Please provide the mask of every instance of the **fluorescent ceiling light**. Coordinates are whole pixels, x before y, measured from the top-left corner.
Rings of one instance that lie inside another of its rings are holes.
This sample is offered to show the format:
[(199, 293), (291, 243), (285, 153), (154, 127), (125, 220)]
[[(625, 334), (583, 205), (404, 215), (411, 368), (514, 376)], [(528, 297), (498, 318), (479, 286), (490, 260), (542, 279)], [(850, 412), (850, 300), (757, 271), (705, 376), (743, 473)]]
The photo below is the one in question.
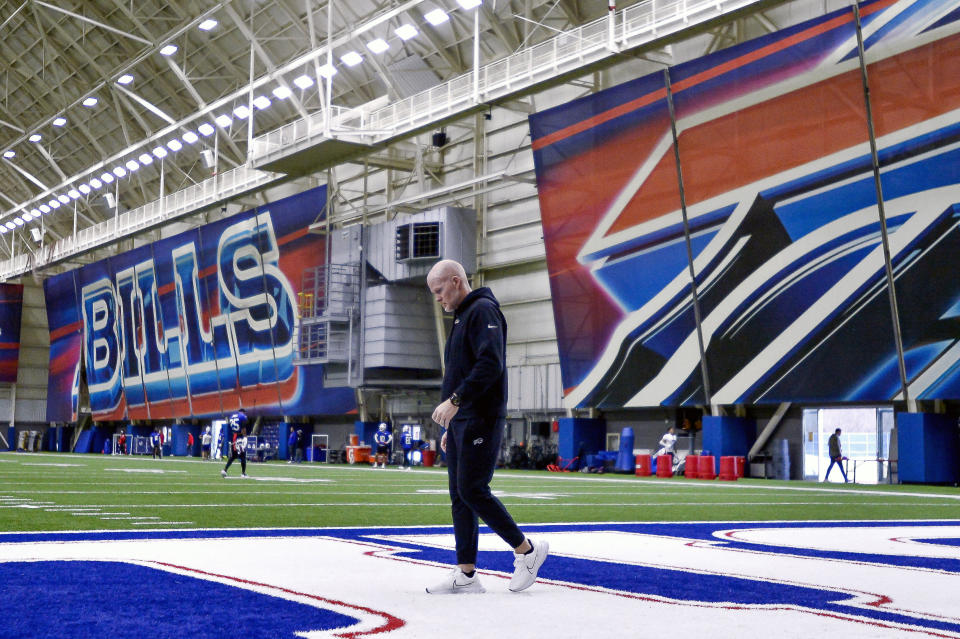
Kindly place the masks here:
[(152, 156), (146, 153), (142, 153), (138, 158), (139, 163), (142, 165), (147, 165), (152, 164), (153, 160)]
[(214, 127), (208, 123), (202, 123), (198, 128), (198, 132), (204, 136), (208, 136), (212, 135), (215, 131)]
[(121, 178), (127, 175), (127, 173), (126, 169), (122, 166), (118, 166), (113, 168), (113, 174), (120, 178)]
[(34, 143), (39, 142), (42, 138), (43, 137), (39, 134), (33, 134), (29, 137), (29, 141)]
[(106, 172), (100, 176), (100, 178), (105, 184), (109, 184), (113, 182), (114, 180), (114, 176), (110, 173)]
[(101, 188), (103, 184), (100, 180), (96, 178), (92, 178), (89, 183), (90, 185), (93, 189), (97, 189)]
[(312, 86), (314, 83), (313, 79), (306, 75), (301, 75), (293, 80), (293, 83), (298, 87), (303, 90), (307, 89)]
[(95, 106), (98, 102), (98, 98), (94, 96), (90, 96), (83, 100), (82, 104), (86, 107), (91, 107)]
[(277, 87), (272, 90), (272, 94), (278, 99), (287, 99), (293, 92), (287, 87), (282, 85)]
[(260, 110), (263, 110), (267, 108), (271, 105), (271, 101), (265, 96), (259, 95), (254, 98), (252, 102), (255, 107)]
[(225, 128), (231, 125), (232, 119), (229, 115), (222, 114), (215, 117), (215, 123), (222, 128)]
[(125, 163), (126, 167), (130, 172), (134, 172), (140, 168), (140, 164), (134, 160), (131, 159)]
[(183, 147), (182, 143), (177, 139), (172, 139), (167, 142), (166, 146), (173, 151), (180, 151)]
[(51, 208), (55, 209), (60, 208), (61, 204), (58, 200), (54, 199), (48, 202), (48, 203)]
[(30, 212), (35, 219), (40, 217), (41, 216), (41, 212), (37, 209), (35, 208), (30, 211)]
[(366, 44), (367, 48), (374, 53), (377, 54), (383, 53), (389, 49), (389, 45), (386, 41), (381, 38), (376, 38)]
[[(247, 118), (250, 114), (249, 109), (244, 105), (239, 105), (232, 111), (237, 118), (242, 120)], [(225, 126), (224, 124), (220, 126)]]
[(414, 37), (419, 33), (417, 29), (411, 24), (407, 23), (395, 29), (394, 32), (397, 36), (404, 40), (408, 40)]
[(173, 55), (178, 49), (177, 45), (172, 44), (168, 44), (163, 47), (159, 51), (161, 55), (168, 56)]
[(196, 133), (192, 131), (188, 131), (183, 134), (182, 139), (189, 144), (193, 144), (197, 142), (199, 138)]
[(11, 221), (9, 221), (4, 225), (7, 229), (11, 230), (15, 228), (15, 223)]
[(79, 191), (75, 189), (69, 189), (68, 194), (69, 198), (74, 199), (78, 199), (81, 195)]
[(53, 126), (61, 127), (65, 125), (67, 121), (66, 118), (62, 117), (56, 117), (52, 122)]
[(57, 198), (61, 203), (66, 204), (70, 202), (70, 198), (66, 195), (62, 194), (57, 197)]
[(352, 67), (358, 65), (363, 61), (363, 57), (359, 53), (355, 51), (350, 51), (341, 56), (341, 61), (348, 66)]
[(324, 78), (328, 79), (333, 77), (338, 72), (336, 68), (330, 63), (325, 64), (320, 66), (317, 70), (318, 74)]
[(482, 4), (482, 0), (457, 0), (459, 5), (464, 9), (468, 10), (476, 7)]
[(9, 231), (5, 225), (0, 225), (0, 234), (4, 234), (8, 232), (10, 232)]
[(13, 221), (16, 226), (21, 226), (24, 224), (24, 220), (20, 217), (18, 215)]
[(15, 157), (16, 153), (12, 150), (8, 150), (3, 153), (3, 157), (9, 159)]
[(130, 74), (122, 74), (117, 80), (117, 84), (125, 85), (130, 84), (134, 80), (134, 76)]
[(25, 222), (30, 222), (33, 218), (32, 214), (29, 212), (23, 212), (21, 216)]
[(435, 8), (423, 16), (432, 25), (436, 26), (448, 21), (449, 17), (446, 12), (439, 8)]
[(218, 25), (218, 21), (212, 18), (208, 18), (200, 23), (198, 26), (199, 29), (203, 31), (210, 31)]
[(45, 214), (49, 213), (52, 209), (48, 206), (46, 204), (42, 204), (38, 207), (41, 212)]
[(85, 195), (90, 193), (91, 191), (91, 187), (87, 184), (82, 184), (78, 186), (78, 190), (83, 194)]

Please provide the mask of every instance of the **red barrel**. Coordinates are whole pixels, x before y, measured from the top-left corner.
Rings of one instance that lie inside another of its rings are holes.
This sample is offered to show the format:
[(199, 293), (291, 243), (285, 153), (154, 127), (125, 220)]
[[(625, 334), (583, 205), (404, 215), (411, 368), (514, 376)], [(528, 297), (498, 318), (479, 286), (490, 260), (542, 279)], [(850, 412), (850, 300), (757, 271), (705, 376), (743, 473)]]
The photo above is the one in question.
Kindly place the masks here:
[(635, 459), (636, 464), (635, 469), (636, 476), (651, 476), (652, 458), (650, 454), (638, 454)]
[(429, 449), (423, 451), (422, 456), (422, 460), (423, 466), (428, 467), (434, 466), (435, 462), (436, 451)]
[(746, 458), (743, 456), (736, 456), (735, 459), (735, 473), (738, 478), (741, 478), (745, 476), (745, 470)]
[(736, 473), (736, 458), (732, 456), (720, 456), (720, 466), (719, 479), (727, 481), (736, 481), (738, 477)]
[(673, 476), (672, 463), (672, 457), (669, 455), (659, 455), (657, 458), (657, 466), (656, 477), (666, 477), (668, 478)]
[(695, 455), (687, 455), (685, 458), (685, 469), (684, 474), (686, 478), (697, 478), (698, 474), (698, 470), (699, 456)]
[(715, 457), (711, 455), (709, 456), (700, 456), (698, 467), (698, 479), (711, 480), (716, 479), (715, 462)]

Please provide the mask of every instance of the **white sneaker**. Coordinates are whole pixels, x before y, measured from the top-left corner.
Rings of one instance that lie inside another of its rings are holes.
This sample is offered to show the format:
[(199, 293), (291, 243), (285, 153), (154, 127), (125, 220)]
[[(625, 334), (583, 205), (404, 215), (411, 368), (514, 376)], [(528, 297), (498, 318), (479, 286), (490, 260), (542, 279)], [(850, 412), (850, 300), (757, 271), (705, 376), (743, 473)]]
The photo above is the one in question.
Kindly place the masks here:
[(224, 478), (228, 477), (227, 476), (227, 471), (225, 470), (221, 470), (221, 476)]
[(475, 594), (484, 593), (485, 591), (479, 580), (478, 575), (475, 573), (473, 577), (469, 577), (458, 567), (452, 570), (443, 580), (436, 584), (426, 588), (426, 592), (430, 594)]
[(241, 478), (246, 478), (249, 477), (245, 474), (241, 474)]
[(539, 569), (544, 562), (549, 552), (549, 544), (545, 541), (541, 540), (533, 544), (533, 551), (528, 554), (515, 554), (515, 559), (514, 564), (515, 568), (513, 576), (510, 581), (509, 590), (513, 592), (520, 592), (530, 587), (535, 582)]

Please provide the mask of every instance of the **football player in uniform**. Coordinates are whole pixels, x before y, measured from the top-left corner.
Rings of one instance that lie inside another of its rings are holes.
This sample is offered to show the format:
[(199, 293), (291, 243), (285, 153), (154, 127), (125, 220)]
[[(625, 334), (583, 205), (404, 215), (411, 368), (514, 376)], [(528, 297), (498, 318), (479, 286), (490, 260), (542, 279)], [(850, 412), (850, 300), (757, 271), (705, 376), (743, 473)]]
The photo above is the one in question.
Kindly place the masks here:
[(379, 465), (380, 468), (385, 468), (389, 458), (390, 448), (392, 441), (392, 435), (388, 430), (386, 422), (379, 423), (378, 431), (374, 436), (374, 440), (377, 446), (375, 462), (373, 467), (375, 468)]
[(400, 469), (405, 470), (410, 470), (413, 462), (412, 457), (412, 452), (414, 444), (412, 428), (408, 425), (403, 425), (400, 437), (400, 441), (403, 452), (403, 465), (401, 465)]
[(247, 478), (245, 471), (247, 458), (246, 447), (247, 442), (246, 439), (246, 425), (240, 427), (240, 431), (231, 443), (230, 450), (230, 456), (224, 468), (221, 472), (222, 477), (226, 478), (230, 466), (234, 460), (239, 458), (241, 466), (241, 478)]

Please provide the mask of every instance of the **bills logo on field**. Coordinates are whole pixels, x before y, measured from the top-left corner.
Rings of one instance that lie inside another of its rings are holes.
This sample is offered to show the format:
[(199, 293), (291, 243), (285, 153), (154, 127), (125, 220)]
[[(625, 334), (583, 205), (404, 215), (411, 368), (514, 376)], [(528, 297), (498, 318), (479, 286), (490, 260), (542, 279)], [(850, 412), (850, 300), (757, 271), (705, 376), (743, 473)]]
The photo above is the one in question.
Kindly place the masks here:
[(299, 288), (304, 276), (326, 265), (324, 239), (306, 232), (324, 206), (326, 189), (322, 187), (271, 204), (269, 210), (245, 212), (46, 280), (45, 289), (51, 333), (51, 356), (47, 419), (68, 421), (76, 415), (80, 382), (86, 380), (92, 413), (97, 420), (185, 417), (230, 412), (241, 405), (256, 411), (329, 414), (347, 412), (355, 406), (348, 388), (323, 388), (323, 365), (297, 365)]
[[(0, 575), (5, 593), (35, 592), (39, 584), (50, 598), (70, 605), (52, 607), (26, 606), (10, 619), (15, 636), (43, 636), (43, 628), (81, 628), (94, 617), (103, 619), (98, 603), (111, 608), (105, 592), (123, 592), (136, 611), (108, 618), (100, 629), (115, 637), (140, 637), (148, 626), (161, 636), (178, 628), (242, 627), (245, 637), (424, 637), (435, 633), (438, 619), (474, 619), (480, 610), (497, 610), (479, 623), (458, 626), (457, 637), (524, 636), (582, 636), (599, 633), (629, 636), (703, 636), (731, 639), (774, 630), (782, 637), (837, 636), (864, 638), (915, 636), (960, 637), (960, 620), (954, 599), (960, 580), (960, 521), (869, 522), (580, 524), (525, 526), (526, 533), (550, 542), (551, 554), (541, 569), (540, 581), (522, 595), (507, 591), (513, 553), (489, 531), (481, 535), (478, 566), (487, 594), (467, 597), (426, 595), (424, 586), (440, 580), (455, 561), (452, 532), (448, 527), (19, 534), (0, 534)], [(79, 631), (63, 636), (88, 636)]]

